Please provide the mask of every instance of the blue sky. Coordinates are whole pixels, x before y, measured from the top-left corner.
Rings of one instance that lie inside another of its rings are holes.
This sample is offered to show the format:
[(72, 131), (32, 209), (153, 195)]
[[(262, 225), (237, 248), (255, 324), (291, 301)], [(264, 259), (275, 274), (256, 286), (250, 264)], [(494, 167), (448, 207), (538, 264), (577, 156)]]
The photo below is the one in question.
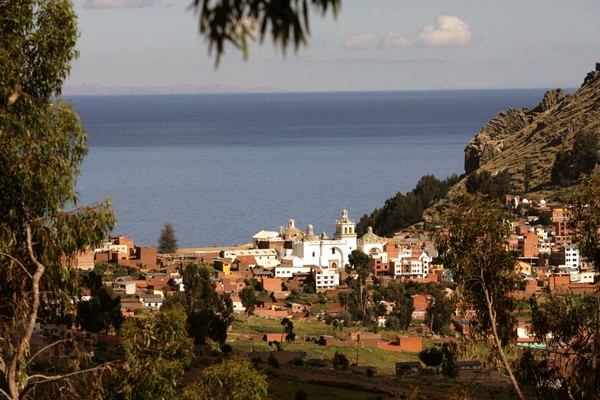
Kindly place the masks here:
[(267, 39), (263, 45), (251, 45), (249, 59), (244, 61), (241, 52), (228, 48), (218, 69), (214, 69), (214, 57), (209, 55), (207, 43), (199, 36), (197, 16), (189, 8), (190, 0), (74, 0), (81, 36), (78, 43), (80, 58), (74, 62), (68, 85), (97, 84), (108, 86), (230, 85), (245, 88), (268, 86), (290, 91), (410, 90), (479, 88), (576, 87), (600, 59), (600, 0), (496, 0), (342, 0), (342, 7), (337, 17), (312, 14), (309, 46), (296, 53), (289, 51), (286, 57)]

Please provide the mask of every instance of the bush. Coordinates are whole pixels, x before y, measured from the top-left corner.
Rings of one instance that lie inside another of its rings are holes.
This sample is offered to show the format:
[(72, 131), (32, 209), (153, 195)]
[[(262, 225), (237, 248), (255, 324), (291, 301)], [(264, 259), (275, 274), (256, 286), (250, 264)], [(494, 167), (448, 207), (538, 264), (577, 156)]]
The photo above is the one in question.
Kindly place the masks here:
[(434, 346), (423, 350), (419, 354), (419, 358), (426, 366), (431, 367), (439, 366), (442, 363), (444, 354), (440, 348)]
[(307, 394), (303, 389), (299, 389), (296, 393), (294, 399), (297, 400), (306, 400), (308, 399), (308, 395)]
[(275, 355), (271, 353), (268, 358), (268, 364), (274, 368), (280, 368), (280, 364), (278, 360), (275, 356)]
[(232, 346), (226, 343), (222, 345), (221, 344), (220, 349), (221, 351), (226, 354), (231, 353), (232, 349)]
[(336, 351), (332, 359), (332, 362), (335, 369), (339, 369), (344, 370), (348, 368), (349, 364), (348, 358), (343, 354), (339, 352)]

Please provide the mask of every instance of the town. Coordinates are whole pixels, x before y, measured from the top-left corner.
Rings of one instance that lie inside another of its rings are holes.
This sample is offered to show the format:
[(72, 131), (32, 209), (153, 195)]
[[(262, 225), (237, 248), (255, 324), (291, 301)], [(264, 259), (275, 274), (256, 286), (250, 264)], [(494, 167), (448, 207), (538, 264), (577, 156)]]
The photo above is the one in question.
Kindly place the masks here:
[[(185, 291), (183, 273), (189, 265), (204, 265), (211, 271), (210, 282), (216, 294), (230, 298), (235, 318), (251, 317), (265, 322), (271, 320), (287, 322), (322, 321), (322, 334), (303, 335), (302, 340), (337, 349), (371, 348), (402, 355), (391, 368), (400, 376), (417, 373), (422, 366), (417, 357), (433, 345), (470, 338), (474, 312), (451, 300), (456, 286), (451, 272), (438, 262), (438, 253), (431, 231), (420, 229), (403, 230), (388, 238), (377, 236), (370, 227), (360, 238), (356, 231), (356, 224), (344, 209), (339, 218), (332, 221), (334, 232), (331, 238), (324, 232), (317, 235), (309, 224), (304, 231), (295, 226), (293, 218), (279, 232), (262, 230), (254, 235), (248, 245), (232, 247), (179, 250), (169, 253), (158, 253), (157, 247), (136, 247), (134, 239), (123, 236), (112, 236), (99, 247), (78, 255), (73, 264), (85, 274), (93, 272), (103, 277), (103, 284), (119, 302), (120, 311), (125, 318), (140, 318), (158, 311), (167, 299)], [(580, 255), (569, 220), (569, 208), (563, 204), (506, 195), (504, 204), (514, 215), (508, 247), (519, 254), (513, 272), (522, 280), (519, 289), (510, 295), (522, 305), (538, 291), (582, 294), (595, 292), (596, 273)], [(278, 365), (299, 360), (317, 365), (331, 364), (331, 360), (309, 360), (303, 351), (273, 352), (253, 343), (265, 342), (281, 350), (284, 337), (276, 324), (272, 332), (239, 333), (229, 327), (227, 344), (236, 348), (236, 340), (249, 340), (253, 342), (248, 358), (269, 363), (275, 358)], [(456, 357), (451, 373), (457, 381), (471, 384), (475, 380), (491, 385), (508, 385), (506, 377), (496, 371), (484, 368), (485, 361), (474, 358)], [(64, 364), (65, 350), (41, 351), (53, 341), (67, 333), (67, 326), (38, 325), (32, 339), (32, 350), (40, 350), (36, 360), (54, 364), (58, 355)], [(514, 346), (533, 347), (542, 345), (530, 331), (531, 310), (514, 310), (518, 315)], [(93, 342), (118, 347), (120, 337), (110, 325), (96, 330)], [(362, 313), (350, 299), (357, 282), (364, 283), (365, 294)], [(365, 256), (367, 271), (359, 276), (354, 258), (358, 253)], [(431, 315), (442, 303), (446, 304), (446, 319), (441, 322)], [(93, 299), (93, 290), (84, 289), (81, 298), (82, 304)], [(401, 297), (389, 296), (400, 284), (405, 288)], [(210, 355), (215, 347), (207, 346), (201, 354)], [(370, 375), (377, 368), (366, 365)], [(286, 341), (294, 342), (295, 336), (286, 336)]]

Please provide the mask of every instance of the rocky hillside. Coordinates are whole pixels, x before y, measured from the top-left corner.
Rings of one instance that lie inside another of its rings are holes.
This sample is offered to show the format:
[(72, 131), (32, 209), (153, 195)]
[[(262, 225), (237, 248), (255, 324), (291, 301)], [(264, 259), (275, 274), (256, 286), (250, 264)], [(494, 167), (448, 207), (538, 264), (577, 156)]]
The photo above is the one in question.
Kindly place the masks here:
[[(532, 176), (530, 184), (530, 192), (552, 190), (550, 174), (558, 149), (571, 147), (574, 135), (578, 132), (591, 132), (600, 137), (600, 63), (597, 63), (595, 71), (589, 72), (580, 89), (565, 96), (562, 89), (549, 90), (539, 105), (533, 109), (512, 109), (502, 112), (485, 125), (469, 142), (465, 150), (465, 171), (467, 175), (475, 171), (487, 170), (494, 174), (506, 169), (512, 177), (514, 193), (523, 193), (523, 174), (526, 164), (530, 163), (532, 167)], [(460, 182), (456, 190), (462, 186)]]

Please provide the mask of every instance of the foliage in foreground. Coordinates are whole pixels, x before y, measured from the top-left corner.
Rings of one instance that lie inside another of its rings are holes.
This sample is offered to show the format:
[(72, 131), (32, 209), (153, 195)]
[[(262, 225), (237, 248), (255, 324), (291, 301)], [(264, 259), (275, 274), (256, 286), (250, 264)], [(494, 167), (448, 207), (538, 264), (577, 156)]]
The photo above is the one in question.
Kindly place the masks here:
[(515, 320), (511, 311), (515, 309), (515, 299), (509, 294), (518, 288), (519, 278), (514, 269), (517, 259), (515, 252), (507, 248), (510, 227), (507, 223), (511, 217), (500, 210), (498, 203), (480, 195), (465, 194), (455, 199), (453, 204), (443, 215), (439, 225), (448, 229), (436, 233), (436, 241), (443, 264), (454, 273), (454, 278), (465, 305), (474, 309), (476, 317), (472, 326), (474, 331), (480, 333), (484, 337), (491, 337), (498, 355), (509, 376), (519, 398), (523, 397), (503, 348), (514, 335)]
[[(596, 399), (600, 397), (600, 288), (597, 282), (595, 291), (584, 295), (575, 295), (571, 293), (539, 293), (531, 299), (532, 321), (532, 331), (538, 341), (546, 344), (546, 349), (530, 350), (522, 355), (519, 365), (519, 372), (523, 380), (545, 399)], [(598, 271), (600, 264), (600, 168), (596, 168), (591, 175), (583, 178), (582, 183), (575, 191), (570, 203), (571, 217), (569, 223), (575, 231), (580, 254)]]
[(204, 370), (198, 382), (196, 382), (186, 387), (181, 397), (182, 400), (260, 400), (267, 399), (268, 391), (268, 384), (266, 375), (255, 369), (251, 362), (241, 356), (234, 356), (224, 359), (219, 363), (209, 367)]
[(111, 372), (110, 376), (105, 383), (102, 394), (103, 398), (130, 400), (141, 400), (152, 398), (172, 399), (176, 397), (175, 388), (183, 374), (186, 367), (190, 365), (193, 358), (193, 340), (187, 335), (186, 316), (184, 309), (179, 304), (168, 309), (160, 311), (146, 320), (128, 319), (124, 324), (121, 330), (121, 345), (124, 357), (124, 362), (117, 365)]
[(0, 1), (0, 187), (2, 191), (0, 198), (0, 330), (0, 394), (9, 399), (24, 398), (38, 385), (74, 375), (33, 374), (29, 368), (38, 350), (30, 347), (35, 324), (42, 318), (48, 322), (71, 322), (75, 311), (72, 299), (78, 295), (78, 281), (71, 267), (76, 254), (100, 243), (115, 223), (115, 214), (110, 211), (108, 202), (67, 210), (78, 205), (74, 185), (87, 150), (86, 136), (74, 107), (59, 99), (63, 82), (69, 74), (71, 60), (78, 56), (74, 47), (78, 35), (76, 17), (70, 2), (65, 0), (41, 0), (37, 1)]
[(261, 42), (269, 33), (274, 43), (279, 43), (284, 54), (290, 42), (296, 51), (302, 45), (306, 45), (306, 36), (310, 33), (309, 20), (309, 9), (311, 8), (324, 15), (330, 8), (335, 16), (341, 4), (341, 0), (306, 0), (292, 1), (242, 0), (234, 2), (225, 1), (217, 2), (206, 0), (195, 0), (192, 5), (199, 13), (200, 34), (208, 40), (209, 50), (216, 49), (216, 65), (224, 52), (226, 43), (231, 44), (242, 51), (246, 58), (248, 54), (248, 41), (254, 39), (257, 34)]

